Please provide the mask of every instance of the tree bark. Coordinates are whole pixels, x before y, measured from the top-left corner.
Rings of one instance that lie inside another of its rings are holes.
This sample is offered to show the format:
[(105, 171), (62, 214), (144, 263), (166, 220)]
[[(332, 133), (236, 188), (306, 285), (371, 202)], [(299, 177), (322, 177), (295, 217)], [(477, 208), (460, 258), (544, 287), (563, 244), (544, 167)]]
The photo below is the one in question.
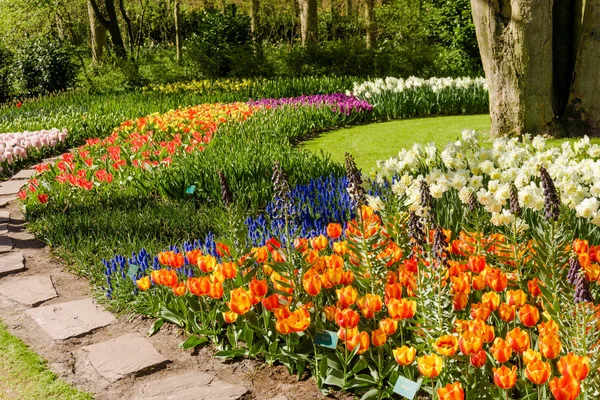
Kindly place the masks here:
[(371, 48), (375, 40), (376, 29), (374, 17), (374, 0), (365, 0), (365, 11), (366, 45), (367, 49)]
[(552, 0), (471, 0), (472, 10), (478, 42), (489, 91), (492, 134), (521, 134), (546, 131), (552, 128), (554, 117), (552, 98), (553, 81), (552, 68)]
[(175, 34), (176, 56), (176, 61), (177, 65), (181, 65), (182, 61), (182, 48), (181, 33), (179, 27), (179, 22), (180, 4), (179, 0), (174, 0), (174, 22)]
[(301, 29), (301, 37), (302, 45), (311, 45), (316, 43), (318, 39), (317, 36), (318, 25), (317, 24), (317, 0), (299, 0), (300, 9)]
[(114, 0), (104, 0), (105, 5), (108, 18), (105, 18), (99, 8), (96, 0), (89, 0), (91, 6), (98, 20), (106, 29), (110, 33), (112, 44), (114, 48), (116, 56), (123, 59), (127, 58), (127, 52), (125, 48), (118, 23)]
[(100, 23), (96, 17), (90, 1), (90, 0), (87, 1), (87, 6), (90, 28), (91, 43), (92, 57), (92, 62), (96, 64), (100, 63), (102, 58), (104, 48), (106, 47), (107, 41), (107, 35), (106, 28)]
[(259, 35), (260, 21), (259, 15), (260, 9), (260, 4), (259, 0), (251, 0), (250, 8), (251, 24), (251, 31), (252, 33), (255, 37)]
[(124, 0), (119, 0), (119, 7), (121, 15), (126, 24), (128, 34), (129, 46), (131, 53), (133, 53), (133, 49), (135, 45), (135, 41), (131, 20), (128, 16), (126, 12), (124, 4)]
[(586, 0), (583, 9), (583, 19), (581, 24), (580, 31), (575, 30), (577, 39), (576, 48), (576, 58), (571, 89), (566, 112), (563, 119), (569, 133), (576, 133), (581, 135), (585, 133), (600, 134), (600, 33), (599, 25), (600, 17), (600, 4), (593, 0)]

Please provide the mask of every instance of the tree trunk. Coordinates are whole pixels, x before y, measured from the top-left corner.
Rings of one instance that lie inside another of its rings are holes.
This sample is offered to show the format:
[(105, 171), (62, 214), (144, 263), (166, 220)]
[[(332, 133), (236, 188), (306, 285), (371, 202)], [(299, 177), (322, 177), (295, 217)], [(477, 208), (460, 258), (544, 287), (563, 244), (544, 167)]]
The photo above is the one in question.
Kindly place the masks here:
[(552, 0), (471, 0), (472, 10), (480, 52), (489, 90), (491, 121), (492, 119), (492, 134), (521, 134), (545, 131), (551, 128), (554, 118), (553, 106), (552, 43)]
[(131, 20), (128, 16), (126, 12), (124, 4), (124, 0), (119, 0), (119, 6), (120, 12), (124, 21), (125, 21), (127, 29), (128, 37), (130, 51), (133, 55), (133, 49), (135, 45), (135, 41)]
[(317, 21), (317, 0), (299, 0), (300, 9), (301, 11), (300, 15), (301, 23), (301, 37), (302, 45), (311, 45), (317, 43), (317, 32), (318, 28)]
[(181, 65), (182, 59), (182, 48), (181, 33), (179, 27), (179, 13), (180, 5), (179, 0), (174, 0), (174, 21), (175, 35), (176, 55), (176, 59), (177, 65)]
[(259, 19), (260, 4), (259, 0), (251, 0), (250, 17), (251, 15), (251, 31), (254, 36), (259, 36), (260, 18)]
[(353, 1), (351, 0), (347, 0), (345, 1), (346, 5), (346, 16), (352, 16), (354, 12), (353, 11)]
[(95, 65), (101, 62), (103, 51), (106, 46), (107, 42), (107, 35), (106, 28), (100, 23), (96, 17), (93, 9), (89, 0), (87, 2), (87, 6), (90, 28), (91, 43), (92, 57), (92, 61)]
[[(600, 4), (593, 0), (586, 0), (583, 8), (583, 17), (579, 32), (575, 28), (576, 43), (575, 64), (571, 89), (564, 121), (569, 133), (576, 133), (581, 135), (585, 133), (600, 134), (600, 32), (598, 26), (600, 19)], [(575, 13), (576, 18), (582, 14)]]
[(112, 44), (114, 48), (116, 56), (123, 59), (127, 58), (127, 54), (121, 34), (119, 26), (115, 7), (114, 0), (104, 0), (105, 5), (108, 18), (105, 18), (99, 8), (96, 0), (89, 0), (97, 19), (106, 29), (110, 33)]
[(367, 49), (371, 48), (375, 40), (376, 28), (374, 18), (374, 0), (365, 0), (365, 11), (366, 45)]

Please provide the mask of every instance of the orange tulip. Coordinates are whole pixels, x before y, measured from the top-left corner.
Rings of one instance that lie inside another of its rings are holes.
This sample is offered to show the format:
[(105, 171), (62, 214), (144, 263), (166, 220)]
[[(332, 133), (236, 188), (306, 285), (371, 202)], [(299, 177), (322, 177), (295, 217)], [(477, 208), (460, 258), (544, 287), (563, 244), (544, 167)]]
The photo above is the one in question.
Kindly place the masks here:
[(507, 341), (511, 346), (516, 353), (522, 353), (529, 349), (530, 345), (530, 339), (528, 333), (524, 331), (517, 327), (507, 333)]
[(565, 356), (561, 357), (557, 364), (559, 371), (564, 375), (571, 375), (579, 381), (583, 381), (587, 376), (589, 372), (590, 368), (590, 362), (588, 357), (580, 356), (575, 354), (571, 352)]
[(348, 307), (352, 305), (357, 302), (358, 293), (356, 289), (352, 286), (347, 286), (340, 289), (336, 290), (338, 301), (338, 307), (343, 309)]
[(263, 307), (269, 311), (273, 311), (279, 307), (280, 306), (278, 294), (274, 294), (270, 296), (263, 299), (262, 298), (261, 304), (262, 302)]
[(489, 318), (491, 311), (488, 307), (487, 304), (481, 303), (473, 303), (471, 306), (470, 314), (472, 319), (479, 319), (483, 321), (485, 321)]
[(238, 268), (235, 262), (225, 262), (220, 265), (220, 268), (218, 268), (223, 276), (228, 279), (234, 279), (237, 275)]
[(577, 398), (580, 392), (580, 384), (578, 380), (570, 375), (563, 375), (561, 378), (555, 377), (549, 382), (549, 386), (551, 391), (553, 395), (556, 400), (573, 400)]
[(453, 297), (452, 301), (453, 303), (453, 308), (455, 311), (459, 311), (465, 309), (468, 302), (468, 295), (464, 293), (456, 293)]
[(501, 320), (505, 322), (509, 322), (515, 319), (516, 310), (515, 306), (504, 303), (499, 306), (498, 310), (498, 314)]
[(230, 295), (231, 301), (227, 304), (231, 311), (232, 311), (239, 315), (242, 315), (249, 311), (251, 307), (251, 299), (250, 294), (240, 287), (232, 290)]
[(343, 241), (339, 242), (334, 242), (333, 245), (333, 249), (335, 254), (340, 255), (345, 255), (347, 252), (347, 245), (346, 241)]
[(198, 258), (202, 255), (202, 251), (198, 249), (196, 249), (186, 252), (186, 257), (188, 261), (189, 264), (193, 265), (197, 265), (198, 263)]
[(486, 364), (487, 358), (487, 353), (483, 350), (481, 350), (475, 354), (470, 356), (470, 364), (476, 368), (480, 368), (484, 366)]
[(490, 350), (493, 356), (498, 362), (503, 363), (507, 362), (510, 358), (512, 354), (513, 349), (508, 342), (501, 338), (496, 338)]
[(540, 353), (547, 359), (553, 359), (559, 356), (562, 348), (560, 337), (556, 334), (553, 333), (549, 334), (540, 335), (538, 343)]
[(279, 319), (276, 323), (276, 328), (280, 334), (288, 334), (294, 332), (301, 332), (305, 330), (310, 324), (310, 315), (308, 311), (304, 308), (298, 308), (298, 309), (288, 314), (287, 317)]
[(359, 334), (358, 329), (358, 328), (354, 327), (356, 328), (344, 329), (346, 328), (341, 328), (338, 330), (338, 334), (339, 340), (340, 340), (345, 343), (345, 342), (350, 340)]
[(175, 271), (173, 270), (161, 270), (161, 284), (172, 288), (176, 286), (178, 283), (178, 277)]
[(323, 235), (319, 235), (311, 240), (311, 245), (315, 250), (319, 251), (324, 249), (328, 247), (328, 242), (327, 238)]
[(529, 349), (522, 354), (522, 355), (524, 363), (527, 364), (539, 360), (543, 359), (542, 358), (540, 353), (532, 349)]
[(548, 321), (538, 324), (537, 328), (540, 335), (551, 334), (558, 334), (559, 328), (558, 324), (554, 321), (552, 320), (548, 320)]
[(589, 244), (587, 240), (575, 239), (573, 243), (572, 249), (575, 253), (580, 254), (589, 252)]
[(305, 238), (298, 238), (294, 240), (294, 248), (299, 251), (302, 252), (308, 250), (308, 240)]
[(340, 237), (342, 233), (342, 228), (340, 224), (338, 223), (331, 223), (327, 225), (326, 231), (328, 236), (332, 239), (336, 239)]
[(267, 283), (265, 279), (261, 280), (256, 280), (258, 279), (254, 278), (250, 281), (249, 285), (249, 289), (252, 294), (256, 297), (262, 298), (266, 295), (268, 290)]
[(486, 274), (482, 273), (481, 274), (473, 276), (472, 279), (472, 286), (473, 290), (479, 291), (484, 289), (486, 285), (485, 275)]
[(335, 318), (337, 323), (341, 328), (348, 329), (354, 328), (358, 325), (360, 318), (359, 314), (353, 310), (348, 308), (337, 312)]
[(455, 336), (447, 334), (439, 337), (433, 345), (433, 348), (440, 354), (446, 356), (453, 356), (456, 352), (458, 348), (458, 340)]
[(464, 273), (460, 273), (456, 276), (451, 276), (452, 286), (452, 293), (459, 293), (470, 294), (470, 279), (468, 274)]
[(186, 294), (186, 284), (185, 282), (181, 282), (174, 286), (172, 288), (174, 295), (180, 297)]
[(378, 347), (386, 343), (387, 341), (387, 335), (383, 329), (376, 329), (378, 330), (373, 330), (372, 335), (372, 342), (374, 346)]
[(226, 311), (228, 312), (224, 312), (223, 315), (225, 322), (230, 323), (232, 323), (236, 321), (239, 315), (232, 311)]
[(486, 275), (486, 282), (489, 287), (496, 292), (500, 292), (504, 290), (507, 286), (508, 279), (506, 274), (500, 270), (495, 268), (490, 268)]
[(388, 304), (390, 299), (401, 299), (402, 297), (402, 288), (403, 290), (402, 284), (398, 283), (394, 283), (396, 284), (387, 284), (385, 288), (385, 300), (386, 304)]
[(148, 290), (151, 286), (151, 282), (150, 277), (146, 276), (138, 280), (136, 280), (136, 284), (139, 289), (143, 291), (144, 291)]
[(370, 294), (366, 294), (365, 296), (358, 299), (357, 304), (362, 313), (365, 318), (369, 319), (374, 317), (375, 313), (379, 312), (382, 308), (382, 301), (379, 295)]
[(210, 290), (208, 294), (212, 299), (219, 299), (224, 295), (224, 291), (223, 286), (221, 282), (215, 282), (210, 284)]
[(413, 347), (409, 347), (405, 345), (404, 346), (394, 349), (393, 352), (396, 361), (399, 365), (404, 366), (409, 365), (413, 363), (416, 355), (416, 349)]
[(462, 353), (469, 356), (473, 355), (477, 353), (482, 349), (483, 343), (482, 337), (470, 331), (466, 331), (461, 334), (459, 341), (459, 346)]
[(358, 350), (357, 349), (357, 354), (362, 354), (368, 350), (370, 342), (370, 338), (367, 332), (362, 331), (358, 334), (348, 341), (345, 342), (347, 347), (349, 351), (353, 351), (356, 347), (356, 346), (360, 346)]
[(211, 273), (214, 269), (216, 265), (216, 258), (209, 254), (202, 256), (198, 257), (198, 266), (201, 271), (207, 273)]
[(416, 311), (416, 302), (413, 300), (399, 299), (390, 299), (388, 306), (388, 312), (391, 317), (395, 319), (410, 319), (415, 315)]
[(326, 320), (330, 322), (335, 320), (336, 311), (337, 313), (338, 309), (334, 306), (326, 306), (324, 307), (324, 311), (326, 318)]
[(474, 273), (479, 273), (483, 271), (485, 269), (486, 265), (486, 260), (484, 256), (470, 256), (468, 260), (468, 268)]
[(448, 384), (443, 388), (438, 388), (437, 390), (438, 400), (464, 400), (464, 391), (460, 382), (456, 382), (452, 384)]
[(321, 276), (316, 274), (312, 275), (312, 276), (305, 274), (302, 281), (305, 292), (311, 296), (317, 296), (321, 291), (322, 283)]
[[(481, 303), (482, 303), (488, 307), (491, 311), (493, 311), (497, 310), (500, 304), (500, 296), (495, 292), (487, 292), (482, 295), (482, 298)], [(486, 319), (481, 318), (484, 320)]]
[(518, 312), (519, 318), (524, 325), (528, 327), (532, 327), (536, 325), (539, 320), (540, 315), (538, 308), (529, 304), (526, 304), (520, 308)]
[(504, 365), (499, 368), (492, 368), (493, 374), (494, 382), (499, 388), (504, 389), (509, 389), (513, 387), (516, 383), (517, 377), (517, 368), (513, 365), (511, 370)]
[(529, 293), (534, 297), (536, 297), (540, 295), (541, 294), (541, 290), (539, 286), (540, 282), (539, 278), (530, 279), (527, 283)]
[(266, 246), (261, 246), (263, 247), (253, 248), (252, 251), (252, 255), (258, 263), (263, 263), (268, 260), (268, 254), (269, 254), (268, 250)]
[(509, 289), (506, 293), (506, 296), (507, 304), (517, 306), (515, 307), (520, 307), (524, 305), (527, 301), (527, 295), (521, 289), (513, 291)]
[(385, 318), (387, 319), (380, 320), (379, 323), (379, 328), (383, 330), (387, 335), (392, 335), (396, 332), (398, 324), (397, 320), (390, 318)]
[(539, 360), (537, 360), (527, 364), (525, 372), (528, 379), (533, 383), (538, 385), (542, 385), (548, 381), (551, 375), (551, 366), (546, 362)]
[(418, 358), (417, 363), (419, 372), (424, 376), (428, 378), (433, 378), (437, 377), (440, 373), (443, 367), (443, 359), (439, 356), (435, 354), (427, 355)]

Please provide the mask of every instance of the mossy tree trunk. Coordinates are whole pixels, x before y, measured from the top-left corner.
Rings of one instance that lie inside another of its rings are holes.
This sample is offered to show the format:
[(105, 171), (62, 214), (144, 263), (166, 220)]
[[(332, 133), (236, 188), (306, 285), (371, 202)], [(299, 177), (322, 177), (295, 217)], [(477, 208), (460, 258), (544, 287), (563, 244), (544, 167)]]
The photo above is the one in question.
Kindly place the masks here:
[(317, 19), (317, 0), (298, 0), (300, 8), (301, 34), (301, 40), (303, 45), (311, 45), (317, 43), (318, 28)]
[(600, 70), (597, 66), (600, 59), (600, 31), (598, 27), (600, 6), (596, 0), (471, 0), (472, 10), (478, 42), (489, 90), (492, 133), (496, 135), (534, 133), (561, 133), (565, 131), (571, 134), (597, 133), (600, 126)]
[(92, 60), (94, 64), (100, 63), (102, 58), (103, 52), (107, 44), (107, 34), (106, 29), (99, 21), (96, 17), (92, 6), (90, 1), (88, 0), (87, 5), (88, 15), (90, 27), (90, 36), (91, 42)]
[(365, 0), (365, 21), (366, 27), (365, 25), (366, 31), (366, 47), (370, 49), (374, 43), (375, 39), (376, 32), (376, 28), (374, 16), (374, 6), (375, 0)]

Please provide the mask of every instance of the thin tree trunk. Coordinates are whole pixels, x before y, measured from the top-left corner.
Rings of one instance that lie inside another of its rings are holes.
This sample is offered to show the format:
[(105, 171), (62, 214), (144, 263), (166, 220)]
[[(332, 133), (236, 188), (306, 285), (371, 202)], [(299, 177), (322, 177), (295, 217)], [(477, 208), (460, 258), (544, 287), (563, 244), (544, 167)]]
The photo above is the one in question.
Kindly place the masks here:
[(317, 22), (317, 0), (299, 0), (299, 3), (301, 11), (301, 40), (303, 45), (311, 45), (317, 43), (317, 31), (318, 27)]
[(259, 15), (260, 8), (260, 4), (259, 0), (251, 0), (250, 17), (251, 15), (251, 31), (252, 33), (255, 37), (259, 35), (260, 20)]
[(104, 5), (105, 3), (108, 18), (104, 17), (101, 12), (96, 1), (97, 0), (89, 0), (97, 19), (108, 31), (110, 33), (112, 44), (114, 48), (116, 56), (123, 59), (127, 58), (127, 52), (125, 48), (118, 23), (114, 0), (104, 0)]
[(376, 29), (374, 17), (374, 0), (365, 0), (365, 10), (366, 46), (369, 50), (371, 48), (375, 40)]
[(91, 5), (89, 0), (87, 2), (87, 6), (90, 28), (91, 43), (92, 57), (92, 62), (97, 65), (102, 60), (103, 51), (107, 44), (107, 35), (106, 28), (100, 23), (96, 17), (93, 9)]
[(180, 5), (179, 0), (174, 0), (174, 21), (175, 33), (176, 55), (176, 59), (177, 65), (181, 65), (182, 60), (181, 47), (182, 46), (181, 39), (181, 33), (179, 27), (179, 13)]
[(490, 107), (493, 134), (521, 134), (545, 131), (552, 127), (554, 116), (552, 100), (553, 77), (552, 72), (552, 0), (471, 0), (472, 10), (480, 51), (489, 89)]
[(353, 4), (352, 0), (346, 0), (346, 16), (352, 16), (354, 13), (353, 8)]
[(133, 50), (136, 42), (134, 37), (132, 25), (131, 20), (128, 16), (126, 12), (124, 4), (124, 0), (119, 0), (119, 7), (122, 17), (126, 24), (128, 34), (130, 51), (133, 55)]
[[(576, 48), (576, 59), (569, 101), (564, 119), (568, 132), (582, 135), (586, 133), (595, 134), (600, 134), (600, 31), (598, 27), (600, 19), (600, 4), (593, 0), (586, 0), (583, 7), (583, 19), (580, 30), (576, 32), (578, 40)], [(576, 17), (582, 14), (575, 12)]]

